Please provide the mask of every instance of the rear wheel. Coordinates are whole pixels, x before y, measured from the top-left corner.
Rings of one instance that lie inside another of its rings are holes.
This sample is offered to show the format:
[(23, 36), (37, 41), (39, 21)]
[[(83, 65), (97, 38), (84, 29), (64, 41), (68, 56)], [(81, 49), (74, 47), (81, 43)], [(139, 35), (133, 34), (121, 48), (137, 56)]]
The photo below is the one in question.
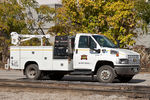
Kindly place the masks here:
[(41, 75), (41, 71), (39, 70), (37, 65), (35, 64), (30, 64), (30, 66), (29, 64), (25, 70), (25, 74), (28, 79), (39, 79)]
[(99, 82), (108, 83), (114, 82), (113, 81), (115, 77), (115, 73), (112, 67), (108, 65), (104, 65), (100, 67), (97, 72), (97, 78)]
[(118, 76), (119, 81), (122, 82), (128, 82), (134, 77), (132, 76)]

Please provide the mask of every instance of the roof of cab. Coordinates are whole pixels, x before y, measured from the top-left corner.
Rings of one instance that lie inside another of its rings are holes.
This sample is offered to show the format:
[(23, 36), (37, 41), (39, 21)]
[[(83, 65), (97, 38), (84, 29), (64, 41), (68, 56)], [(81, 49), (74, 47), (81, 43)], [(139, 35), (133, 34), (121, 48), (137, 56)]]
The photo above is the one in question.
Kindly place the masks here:
[(75, 35), (89, 35), (89, 36), (93, 35), (97, 35), (104, 36), (103, 34), (97, 34), (85, 33), (78, 33)]
[(93, 35), (90, 33), (78, 33), (75, 35)]

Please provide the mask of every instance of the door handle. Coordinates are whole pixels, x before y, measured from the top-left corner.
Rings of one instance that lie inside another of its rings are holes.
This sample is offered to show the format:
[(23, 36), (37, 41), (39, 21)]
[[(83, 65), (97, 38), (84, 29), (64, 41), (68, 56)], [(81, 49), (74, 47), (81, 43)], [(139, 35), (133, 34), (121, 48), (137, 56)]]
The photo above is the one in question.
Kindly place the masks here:
[(78, 49), (76, 49), (76, 55), (78, 53)]

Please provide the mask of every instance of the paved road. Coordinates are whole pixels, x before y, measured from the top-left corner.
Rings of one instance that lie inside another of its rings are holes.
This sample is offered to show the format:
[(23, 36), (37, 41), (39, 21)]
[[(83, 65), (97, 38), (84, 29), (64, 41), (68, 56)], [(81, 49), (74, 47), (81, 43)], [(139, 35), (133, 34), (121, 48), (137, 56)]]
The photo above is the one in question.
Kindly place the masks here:
[[(116, 84), (128, 85), (126, 84), (131, 85), (149, 85), (150, 87), (150, 73), (138, 73), (140, 74), (135, 75), (132, 80), (128, 83), (119, 83), (119, 81), (117, 80), (113, 81), (115, 82), (111, 84), (113, 84), (116, 85), (114, 84), (118, 85)], [(5, 70), (0, 70), (0, 79), (11, 79), (16, 80), (25, 79), (26, 77), (24, 76), (22, 71), (10, 70), (11, 71)], [(81, 82), (91, 82), (99, 84), (98, 83), (95, 77), (94, 81), (93, 79), (92, 81), (91, 76), (85, 76), (79, 75), (81, 76), (74, 75), (70, 76), (66, 75), (62, 80), (62, 81), (66, 81)]]

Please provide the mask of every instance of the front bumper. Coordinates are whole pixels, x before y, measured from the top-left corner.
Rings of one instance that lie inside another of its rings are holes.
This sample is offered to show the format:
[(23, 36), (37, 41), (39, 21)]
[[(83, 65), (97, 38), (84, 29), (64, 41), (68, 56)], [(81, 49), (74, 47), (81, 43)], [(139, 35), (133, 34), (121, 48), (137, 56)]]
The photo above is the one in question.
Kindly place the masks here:
[(139, 73), (140, 69), (140, 66), (136, 65), (137, 66), (133, 66), (125, 65), (127, 66), (123, 65), (125, 66), (115, 66), (114, 69), (117, 75), (134, 75), (138, 73)]

